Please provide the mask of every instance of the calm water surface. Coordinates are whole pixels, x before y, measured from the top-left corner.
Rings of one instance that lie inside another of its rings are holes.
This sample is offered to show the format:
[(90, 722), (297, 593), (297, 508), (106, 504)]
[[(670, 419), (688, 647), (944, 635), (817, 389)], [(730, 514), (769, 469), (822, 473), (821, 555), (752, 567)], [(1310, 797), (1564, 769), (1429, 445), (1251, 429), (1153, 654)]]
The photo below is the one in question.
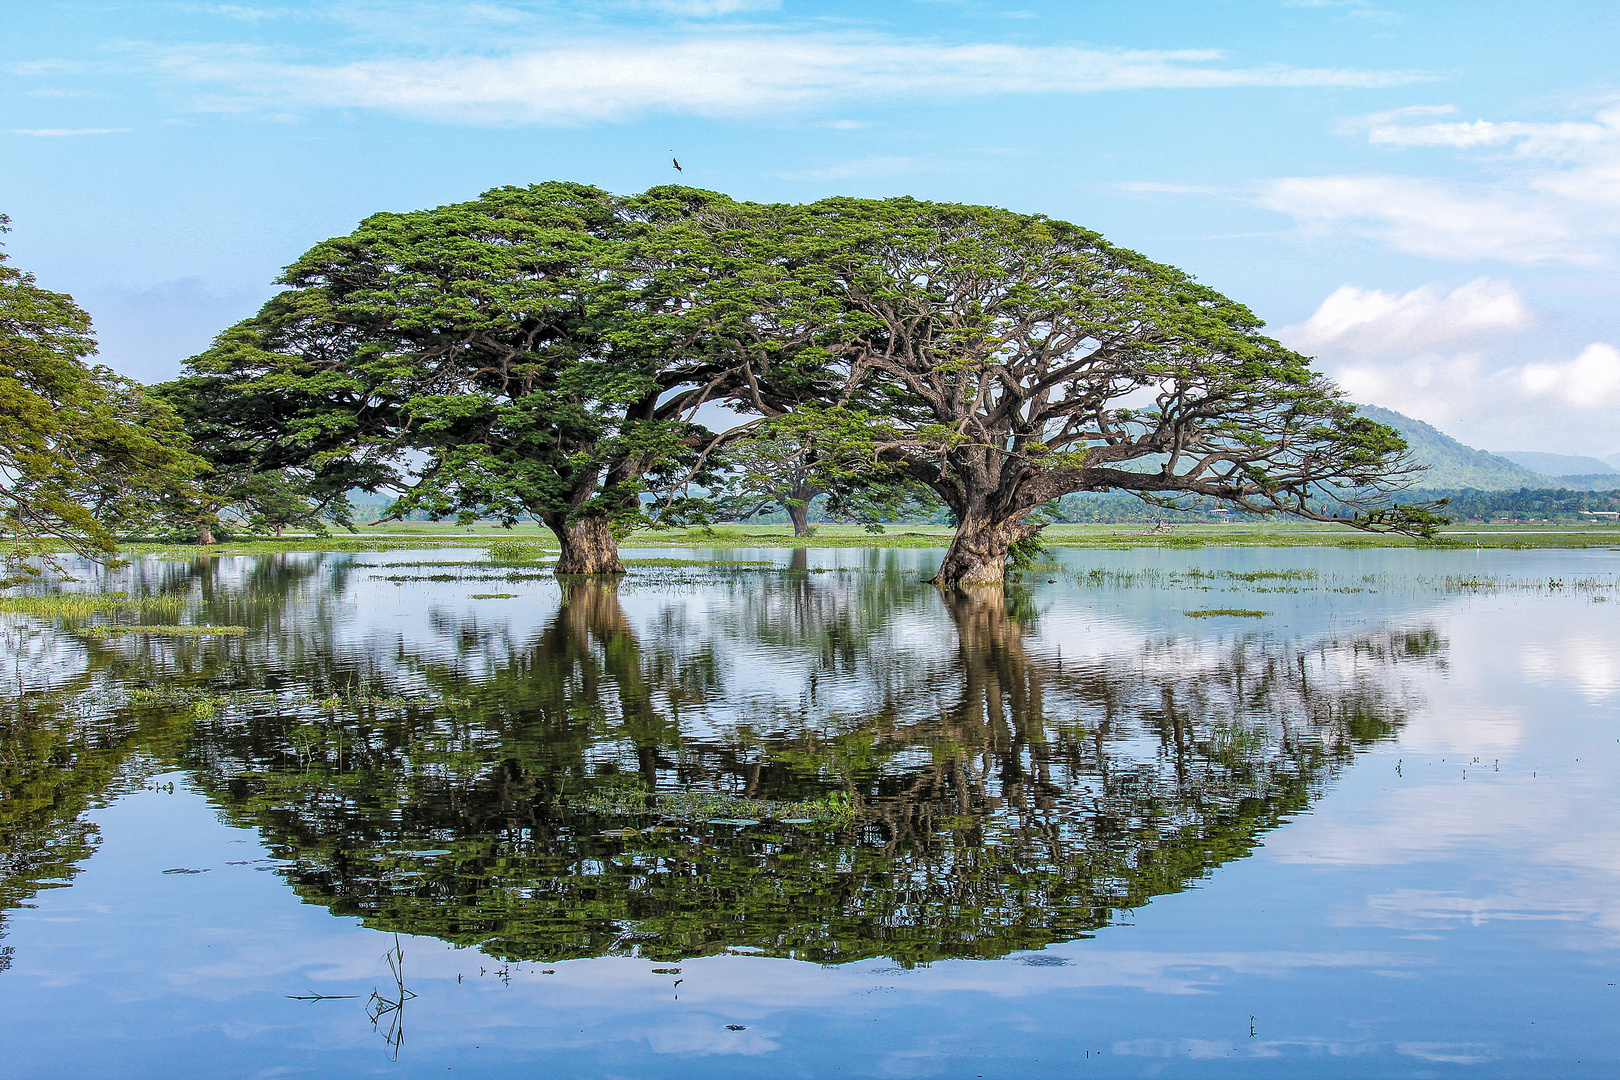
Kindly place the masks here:
[[(925, 584), (939, 551), (725, 551), (706, 566), (638, 565), (621, 585), (560, 585), (539, 567), (488, 563), (482, 549), (146, 562), (60, 590), (144, 597), (144, 605), (0, 614), (0, 1076), (15, 1077), (581, 1076), (618, 1077), (1616, 1076), (1620, 1068), (1620, 601), (1616, 551), (1135, 550), (1071, 552), (1008, 595), (943, 595)], [(235, 637), (119, 632), (135, 624), (245, 626)]]

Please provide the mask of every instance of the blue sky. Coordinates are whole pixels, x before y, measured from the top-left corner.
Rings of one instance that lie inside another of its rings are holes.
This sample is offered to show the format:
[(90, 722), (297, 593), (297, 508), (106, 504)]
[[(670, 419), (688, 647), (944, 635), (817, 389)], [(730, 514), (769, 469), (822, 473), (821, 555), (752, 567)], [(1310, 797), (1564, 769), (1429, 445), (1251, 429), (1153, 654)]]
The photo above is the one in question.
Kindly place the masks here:
[(270, 295), (278, 267), (367, 214), (463, 200), (493, 186), (568, 177), (626, 193), (675, 179), (749, 199), (801, 201), (838, 193), (982, 202), (1073, 220), (1190, 273), (1253, 307), (1283, 340), (1313, 355), (1359, 399), (1400, 409), (1484, 448), (1608, 454), (1620, 449), (1620, 5), (1609, 3), (1418, 3), (1345, 0), (1180, 3), (988, 0), (597, 0), (593, 2), (112, 3), (9, 0), (0, 44), (0, 209), (14, 218), (7, 249), (46, 286), (73, 293), (96, 319), (105, 362), (146, 381), (173, 376), (181, 360)]

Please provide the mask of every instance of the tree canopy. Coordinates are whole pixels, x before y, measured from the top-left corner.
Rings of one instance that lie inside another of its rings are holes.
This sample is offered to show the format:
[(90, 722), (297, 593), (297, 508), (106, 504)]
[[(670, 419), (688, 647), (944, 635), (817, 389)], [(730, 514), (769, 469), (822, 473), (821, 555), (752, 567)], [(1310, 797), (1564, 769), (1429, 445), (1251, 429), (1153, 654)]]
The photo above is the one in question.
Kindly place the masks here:
[(353, 486), (397, 492), (396, 513), (424, 508), (437, 516), (492, 516), (508, 523), (530, 516), (553, 529), (563, 546), (558, 572), (618, 572), (615, 533), (644, 520), (641, 492), (661, 474), (688, 471), (705, 434), (685, 419), (717, 375), (708, 357), (691, 347), (697, 325), (687, 312), (687, 278), (706, 269), (665, 252), (656, 220), (679, 218), (655, 199), (621, 199), (585, 185), (550, 183), (490, 191), (476, 201), (413, 213), (373, 215), (351, 234), (317, 245), (287, 269), (281, 280), (289, 288), (190, 362), (185, 391), (217, 394), (258, 468), (305, 467), (328, 491)]
[(1110, 244), (1094, 232), (1064, 222), (985, 207), (891, 199), (836, 198), (805, 206), (753, 207), (753, 227), (716, 229), (716, 240), (778, 267), (796, 284), (770, 298), (728, 345), (749, 358), (751, 379), (740, 403), (766, 416), (811, 410), (828, 419), (854, 409), (875, 419), (858, 436), (876, 460), (891, 463), (933, 490), (952, 511), (959, 529), (937, 579), (944, 583), (1001, 581), (1008, 551), (1040, 530), (1030, 513), (1067, 493), (1118, 489), (1156, 500), (1190, 496), (1367, 529), (1426, 531), (1435, 520), (1424, 506), (1386, 507), (1387, 496), (1415, 474), (1398, 433), (1359, 415), (1332, 383), (1311, 369), (1309, 359), (1260, 334), (1262, 323), (1248, 309), (1176, 270)]
[[(937, 577), (941, 583), (1001, 581), (1009, 552), (1040, 532), (1037, 510), (1070, 492), (1120, 490), (1169, 505), (1189, 497), (1375, 530), (1429, 531), (1436, 520), (1427, 506), (1386, 504), (1415, 471), (1397, 432), (1363, 417), (1305, 358), (1265, 336), (1251, 311), (1188, 277), (1066, 222), (979, 206), (841, 197), (803, 206), (744, 204), (712, 192), (666, 186), (626, 199), (578, 183), (491, 190), (475, 202), (368, 218), (352, 234), (319, 244), (285, 271), (288, 289), (190, 363), (189, 391), (218, 396), (259, 469), (302, 468), (330, 493), (351, 486), (397, 491), (396, 511), (543, 521), (560, 539), (559, 572), (618, 572), (615, 536), (645, 519), (647, 492), (748, 479), (762, 446), (793, 440), (807, 453), (790, 488), (765, 493), (790, 508), (822, 485), (858, 502), (863, 490), (927, 489), (950, 509), (959, 529)], [(719, 434), (694, 422), (704, 402), (726, 402), (742, 417)]]

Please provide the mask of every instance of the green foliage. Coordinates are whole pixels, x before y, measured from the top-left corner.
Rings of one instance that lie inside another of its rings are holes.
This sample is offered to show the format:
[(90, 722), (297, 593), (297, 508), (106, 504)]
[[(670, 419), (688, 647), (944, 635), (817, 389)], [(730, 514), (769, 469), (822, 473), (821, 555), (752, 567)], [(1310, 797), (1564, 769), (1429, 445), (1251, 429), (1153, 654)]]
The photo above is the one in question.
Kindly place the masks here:
[(424, 510), (433, 518), (541, 520), (568, 545), (574, 524), (596, 519), (616, 533), (645, 521), (640, 495), (650, 485), (705, 475), (698, 453), (707, 435), (684, 418), (703, 398), (681, 389), (711, 381), (716, 366), (691, 344), (700, 324), (686, 302), (693, 260), (672, 258), (665, 220), (686, 210), (645, 198), (625, 200), (581, 184), (550, 183), (490, 191), (476, 201), (412, 213), (373, 215), (351, 234), (318, 244), (286, 270), (285, 291), (190, 362), (188, 384), (219, 404), (207, 412), (222, 419), (231, 443), (255, 471), (293, 466), (308, 470), (319, 490), (388, 489), (398, 494), (393, 516)]
[(1050, 546), (1043, 542), (1039, 534), (1032, 534), (1017, 541), (1009, 548), (1008, 555), (1009, 568), (1021, 572), (1028, 571), (1040, 562), (1050, 561), (1054, 554)]
[[(1070, 491), (1124, 490), (1153, 501), (1190, 495), (1225, 501), (1254, 513), (1281, 512), (1370, 529), (1430, 533), (1436, 521), (1415, 509), (1387, 508), (1388, 494), (1411, 478), (1414, 469), (1397, 432), (1364, 418), (1300, 355), (1261, 335), (1261, 322), (1247, 309), (1176, 270), (1110, 244), (1094, 232), (1060, 221), (983, 207), (892, 199), (833, 198), (806, 206), (753, 208), (752, 238), (738, 240), (733, 223), (715, 231), (715, 243), (779, 275), (772, 293), (754, 296), (757, 314), (728, 337), (729, 348), (752, 358), (751, 383), (738, 400), (760, 414), (866, 415), (881, 423), (844, 433), (849, 448), (927, 485), (950, 508), (960, 532), (941, 579), (981, 570), (1000, 578), (1001, 566), (952, 565), (953, 558), (984, 560), (1040, 528), (1027, 515)], [(1354, 508), (1347, 514), (1324, 509), (1327, 500)], [(711, 285), (730, 295), (730, 280)]]
[[(174, 412), (131, 380), (85, 362), (96, 351), (88, 316), (69, 296), (38, 288), (33, 277), (7, 264), (7, 254), (0, 252), (0, 529), (10, 537), (0, 584), (9, 584), (38, 574), (42, 565), (59, 566), (54, 553), (62, 544), (76, 553), (104, 562), (116, 560), (118, 535), (148, 524), (169, 501), (191, 499), (195, 488), (190, 481), (202, 464), (187, 451), (187, 443)], [(8, 219), (0, 214), (0, 234), (7, 230)]]

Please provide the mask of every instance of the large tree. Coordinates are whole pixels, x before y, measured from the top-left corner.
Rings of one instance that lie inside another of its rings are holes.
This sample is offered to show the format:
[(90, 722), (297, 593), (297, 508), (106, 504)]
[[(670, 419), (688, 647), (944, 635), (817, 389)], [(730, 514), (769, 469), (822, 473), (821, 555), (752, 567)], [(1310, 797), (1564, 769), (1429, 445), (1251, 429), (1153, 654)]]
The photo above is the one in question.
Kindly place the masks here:
[[(7, 264), (7, 255), (0, 251), (0, 529), (8, 535), (0, 586), (37, 575), (42, 565), (54, 565), (62, 548), (104, 563), (116, 559), (118, 534), (149, 525), (166, 504), (194, 498), (191, 479), (203, 464), (188, 452), (186, 439), (173, 412), (135, 382), (86, 361), (97, 352), (89, 317), (68, 295), (39, 288), (33, 276)], [(0, 214), (0, 234), (8, 230), (9, 218)]]
[(715, 242), (771, 266), (796, 284), (763, 302), (745, 331), (729, 333), (729, 348), (751, 357), (751, 380), (738, 399), (765, 417), (809, 409), (831, 419), (856, 409), (881, 418), (858, 435), (871, 454), (931, 488), (953, 513), (959, 527), (936, 579), (945, 584), (1000, 582), (1010, 550), (1039, 533), (1032, 511), (1071, 491), (1124, 490), (1152, 500), (1199, 496), (1263, 514), (1278, 512), (1370, 530), (1428, 531), (1436, 520), (1424, 507), (1390, 507), (1387, 497), (1415, 473), (1398, 433), (1365, 418), (1303, 357), (1261, 334), (1262, 323), (1248, 309), (1176, 270), (1110, 244), (1096, 233), (1068, 223), (980, 206), (839, 198), (800, 207), (760, 207), (747, 229), (725, 221), (714, 229)]
[(692, 346), (703, 324), (689, 311), (690, 277), (714, 272), (695, 255), (704, 245), (668, 241), (665, 232), (684, 228), (679, 198), (626, 200), (582, 184), (551, 183), (490, 191), (476, 201), (412, 213), (373, 215), (351, 234), (320, 243), (289, 267), (280, 281), (289, 288), (191, 362), (188, 392), (217, 397), (239, 444), (248, 448), (257, 469), (300, 466), (333, 491), (344, 484), (396, 492), (395, 512), (424, 509), (437, 516), (492, 516), (510, 523), (527, 516), (549, 526), (562, 544), (558, 573), (622, 573), (615, 537), (643, 519), (642, 492), (666, 473), (688, 472), (708, 435), (686, 420), (702, 398), (719, 393), (731, 378)]

